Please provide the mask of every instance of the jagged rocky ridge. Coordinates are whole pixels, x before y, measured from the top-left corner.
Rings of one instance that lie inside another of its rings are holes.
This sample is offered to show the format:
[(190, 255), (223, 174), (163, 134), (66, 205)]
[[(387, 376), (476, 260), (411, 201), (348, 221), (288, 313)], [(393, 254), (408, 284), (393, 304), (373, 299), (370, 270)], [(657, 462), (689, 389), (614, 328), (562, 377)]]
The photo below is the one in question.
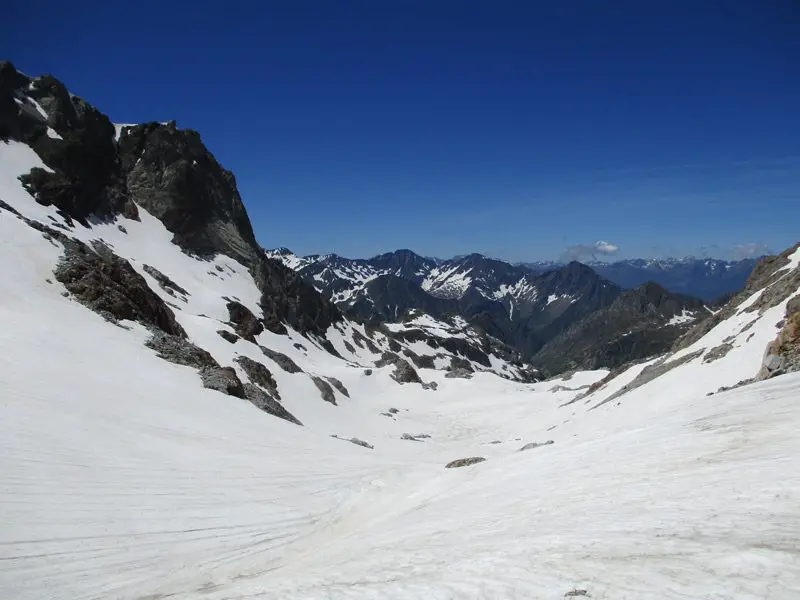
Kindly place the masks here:
[(627, 292), (599, 276), (589, 266), (573, 262), (540, 272), (473, 254), (442, 262), (421, 257), (406, 249), (365, 260), (350, 260), (334, 255), (301, 258), (282, 248), (267, 253), (296, 270), (310, 283), (333, 300), (346, 313), (370, 321), (400, 321), (409, 310), (421, 310), (442, 319), (455, 315), (520, 353), (544, 372), (552, 374), (576, 368), (614, 368), (629, 361), (665, 353), (675, 340), (695, 322), (710, 315), (700, 300), (667, 291), (651, 281)]

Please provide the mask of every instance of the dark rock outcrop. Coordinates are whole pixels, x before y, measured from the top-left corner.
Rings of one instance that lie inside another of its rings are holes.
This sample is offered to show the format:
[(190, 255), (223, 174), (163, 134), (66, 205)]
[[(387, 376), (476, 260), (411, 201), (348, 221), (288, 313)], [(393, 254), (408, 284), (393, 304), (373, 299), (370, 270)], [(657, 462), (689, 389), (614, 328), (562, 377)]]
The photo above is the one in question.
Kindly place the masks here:
[(530, 449), (534, 449), (540, 447), (553, 444), (555, 442), (552, 440), (548, 440), (548, 441), (540, 443), (535, 442), (529, 443), (521, 447), (518, 451), (525, 451)]
[(204, 387), (210, 389), (243, 399), (246, 398), (244, 389), (241, 381), (232, 367), (207, 366), (200, 370), (201, 379)]
[(147, 326), (155, 327), (166, 333), (185, 338), (186, 333), (176, 320), (173, 312), (159, 296), (150, 289), (146, 281), (129, 263), (106, 248), (98, 245), (94, 250), (80, 241), (63, 237), (64, 253), (54, 271), (55, 278), (65, 286), (68, 291), (84, 305), (114, 322), (125, 320), (137, 321)]
[(240, 366), (252, 383), (256, 384), (269, 391), (271, 395), (280, 400), (277, 383), (274, 377), (267, 367), (261, 363), (245, 356), (238, 356), (233, 360)]
[(193, 344), (183, 337), (169, 334), (156, 329), (145, 343), (146, 346), (156, 351), (158, 357), (175, 364), (195, 367), (199, 369), (210, 367), (219, 367), (218, 363), (209, 352)]
[(297, 373), (301, 373), (302, 369), (290, 358), (286, 355), (263, 346), (259, 346), (263, 354), (280, 366), (285, 371), (292, 374)]
[(129, 197), (161, 221), (173, 235), (173, 242), (191, 254), (207, 257), (220, 253), (227, 255), (247, 265), (256, 261), (258, 247), (244, 206), (239, 195), (233, 174), (222, 167), (206, 148), (197, 132), (178, 129), (175, 122), (163, 123), (147, 123), (126, 128), (118, 143), (119, 158), (125, 175)]
[(260, 387), (251, 383), (245, 383), (243, 387), (246, 398), (259, 409), (267, 413), (302, 427), (302, 423), (287, 410), (283, 406)]
[(320, 392), (323, 400), (330, 403), (335, 405), (337, 404), (334, 392), (330, 384), (320, 377), (316, 376), (311, 376), (312, 380)]
[[(626, 363), (667, 352), (678, 338), (698, 321), (710, 316), (700, 300), (673, 294), (653, 283), (648, 283), (635, 289), (624, 292), (608, 307), (595, 312), (570, 327), (545, 345), (533, 358), (535, 364), (551, 375), (574, 369), (589, 370), (603, 368), (613, 369)], [(684, 315), (692, 320), (681, 323), (682, 319), (672, 319)]]
[(227, 341), (233, 344), (239, 340), (239, 337), (233, 333), (225, 330), (217, 330), (217, 334)]
[(391, 376), (394, 380), (401, 384), (408, 383), (422, 383), (421, 379), (409, 362), (393, 353), (385, 352), (380, 359), (375, 363), (378, 368), (393, 364), (395, 368)]
[(456, 468), (468, 466), (483, 462), (486, 460), (484, 457), (469, 457), (467, 458), (457, 459), (446, 464), (444, 468)]
[(333, 377), (325, 377), (326, 380), (343, 395), (348, 398), (350, 397), (349, 391), (347, 389), (341, 381)]
[(158, 283), (160, 287), (173, 296), (177, 293), (188, 297), (190, 293), (180, 286), (167, 276), (154, 267), (146, 264), (142, 265), (143, 270), (154, 278)]
[(229, 301), (226, 306), (229, 313), (229, 319), (237, 334), (242, 338), (255, 344), (255, 336), (259, 335), (264, 330), (264, 326), (260, 321), (249, 309), (239, 302), (233, 301)]

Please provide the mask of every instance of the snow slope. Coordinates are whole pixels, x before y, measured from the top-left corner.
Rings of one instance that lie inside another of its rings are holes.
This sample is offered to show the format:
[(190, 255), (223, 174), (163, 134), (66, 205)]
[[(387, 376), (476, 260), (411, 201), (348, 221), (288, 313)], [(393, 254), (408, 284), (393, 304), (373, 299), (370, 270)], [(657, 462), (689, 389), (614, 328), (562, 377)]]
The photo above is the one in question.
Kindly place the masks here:
[[(696, 354), (695, 358), (605, 403), (655, 363), (634, 366), (600, 386), (605, 370), (524, 385), (481, 372), (469, 380), (445, 378), (442, 371), (422, 369), (423, 379), (438, 383), (438, 391), (392, 381), (389, 367), (365, 372), (376, 356), (366, 344), (354, 344), (363, 327), (348, 322), (328, 334), (342, 360), (301, 335), (258, 335), (259, 343), (290, 356), (306, 373), (287, 374), (249, 343), (230, 344), (216, 334), (228, 317), (221, 296), (235, 297), (255, 312), (258, 293), (243, 266), (226, 257), (202, 263), (178, 251), (159, 222), (140, 209), (142, 219), (73, 229), (70, 234), (85, 240), (102, 238), (138, 270), (151, 263), (187, 290), (186, 302), (166, 294), (150, 279), (152, 289), (177, 306), (176, 317), (194, 341), (228, 366), (238, 352), (264, 362), (274, 374), (285, 406), (305, 424), (303, 428), (262, 413), (248, 402), (203, 388), (194, 370), (163, 361), (142, 344), (148, 334), (139, 324), (113, 325), (71, 299), (51, 276), (62, 249), (6, 210), (0, 210), (0, 353), (5, 361), (0, 372), (0, 598), (41, 599), (435, 598), (558, 599), (583, 594), (594, 599), (794, 599), (800, 592), (800, 404), (800, 375), (794, 374), (708, 396), (709, 392), (757, 374), (766, 344), (774, 337), (786, 302), (762, 312), (739, 311), (667, 362)], [(0, 198), (28, 217), (51, 223), (56, 213), (31, 201), (15, 179), (39, 160), (25, 146), (0, 143)], [(351, 395), (336, 394), (337, 406), (324, 402), (307, 373), (338, 377)], [(446, 462), (468, 456), (485, 456), (486, 462), (462, 469), (444, 469)], [(709, 351), (733, 335), (732, 349), (716, 361), (703, 361)], [(445, 325), (420, 316), (405, 326), (445, 331)], [(366, 439), (372, 450), (333, 437)], [(553, 444), (519, 452), (524, 444), (551, 440)]]

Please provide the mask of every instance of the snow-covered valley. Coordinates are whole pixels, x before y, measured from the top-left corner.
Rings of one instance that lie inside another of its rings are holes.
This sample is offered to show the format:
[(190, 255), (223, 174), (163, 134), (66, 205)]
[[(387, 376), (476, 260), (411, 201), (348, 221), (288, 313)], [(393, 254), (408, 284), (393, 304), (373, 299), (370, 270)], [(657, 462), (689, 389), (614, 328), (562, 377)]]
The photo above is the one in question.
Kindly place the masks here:
[[(173, 231), (139, 202), (135, 217), (89, 218), (85, 226), (28, 192), (18, 178), (35, 168), (50, 169), (30, 146), (14, 140), (0, 143), (0, 357), (0, 599), (343, 599), (347, 598), (506, 599), (795, 599), (800, 592), (800, 373), (777, 374), (795, 358), (775, 338), (791, 329), (800, 289), (800, 249), (792, 249), (766, 266), (751, 288), (700, 325), (673, 352), (614, 370), (579, 371), (531, 384), (527, 367), (456, 319), (444, 323), (424, 314), (377, 329), (342, 317), (319, 334), (281, 324), (284, 334), (259, 325), (244, 332), (232, 309), (262, 316), (266, 284), (257, 282), (248, 266), (224, 253), (200, 259), (178, 246)], [(150, 290), (135, 302), (169, 312), (176, 324), (115, 318), (99, 309), (75, 281), (53, 276), (64, 263), (70, 239), (111, 262), (99, 263), (116, 286), (125, 262)], [(167, 325), (210, 355), (204, 367), (235, 382), (226, 392), (187, 363), (178, 364), (146, 344)], [(471, 457), (486, 459), (469, 466), (445, 469), (450, 462)], [(301, 424), (275, 416), (275, 404)]]

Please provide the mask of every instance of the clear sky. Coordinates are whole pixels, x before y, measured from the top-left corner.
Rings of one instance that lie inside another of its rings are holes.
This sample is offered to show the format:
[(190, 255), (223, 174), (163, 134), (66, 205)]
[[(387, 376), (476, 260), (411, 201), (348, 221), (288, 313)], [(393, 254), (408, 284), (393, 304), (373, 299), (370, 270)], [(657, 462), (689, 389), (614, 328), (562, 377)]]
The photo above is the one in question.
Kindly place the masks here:
[(698, 254), (729, 256), (768, 247), (779, 250), (800, 239), (800, 5), (796, 0), (585, 1), (487, 0), (168, 1), (112, 2), (38, 0), (34, 7), (15, 1), (4, 7), (0, 53), (30, 75), (51, 72), (118, 123), (176, 119), (179, 126), (197, 129), (220, 162), (234, 172), (260, 242), (266, 247), (285, 245), (300, 253), (335, 252), (347, 256), (364, 256), (403, 247), (443, 257), (475, 251), (511, 260), (557, 259), (569, 246), (574, 253), (603, 239), (620, 257)]

